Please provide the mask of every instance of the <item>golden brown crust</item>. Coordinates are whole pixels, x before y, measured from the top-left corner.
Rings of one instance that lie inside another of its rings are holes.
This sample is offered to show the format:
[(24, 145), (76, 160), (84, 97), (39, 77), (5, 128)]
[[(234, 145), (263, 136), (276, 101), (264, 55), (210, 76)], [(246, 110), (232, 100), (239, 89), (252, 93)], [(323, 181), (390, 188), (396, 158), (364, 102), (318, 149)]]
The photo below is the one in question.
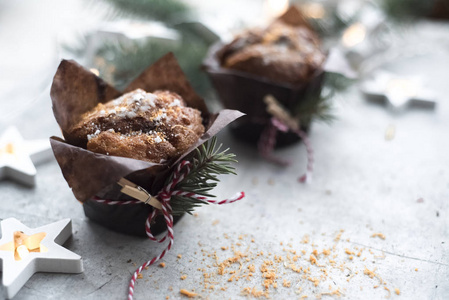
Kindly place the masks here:
[(189, 148), (204, 132), (200, 111), (186, 106), (184, 101), (178, 94), (167, 91), (156, 91), (150, 94), (138, 89), (104, 104), (99, 104), (92, 110), (84, 114), (80, 122), (71, 128), (71, 133), (80, 141), (80, 145), (94, 152), (110, 155), (120, 156), (158, 163), (174, 158)]
[(229, 44), (224, 47), (222, 51), (222, 64), (224, 67), (242, 71), (258, 75), (275, 81), (296, 84), (306, 81), (314, 75), (316, 70), (320, 69), (326, 57), (320, 49), (320, 43), (318, 38), (315, 33), (305, 26), (292, 26), (278, 20), (264, 30), (250, 30), (237, 37)]

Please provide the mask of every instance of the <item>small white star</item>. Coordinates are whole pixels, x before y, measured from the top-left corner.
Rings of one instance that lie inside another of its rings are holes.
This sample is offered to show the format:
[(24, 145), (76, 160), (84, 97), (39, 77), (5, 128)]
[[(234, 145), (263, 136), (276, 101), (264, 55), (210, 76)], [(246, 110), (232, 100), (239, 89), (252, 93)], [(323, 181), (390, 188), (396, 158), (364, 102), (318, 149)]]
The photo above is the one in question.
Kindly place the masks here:
[(386, 101), (389, 107), (394, 111), (399, 111), (403, 110), (409, 106), (417, 106), (429, 108), (435, 108), (437, 102), (434, 95), (431, 91), (424, 89), (419, 79), (415, 78), (400, 77), (390, 73), (384, 72), (378, 72), (374, 78), (363, 83), (360, 90), (367, 96), (369, 100), (376, 101)]
[(9, 218), (1, 221), (2, 238), (0, 240), (0, 270), (2, 270), (2, 279), (7, 298), (12, 298), (30, 278), (35, 272), (79, 273), (83, 272), (83, 264), (80, 256), (72, 252), (61, 246), (72, 234), (71, 219), (66, 219), (37, 228), (30, 229), (15, 218)]
[(12, 179), (29, 186), (34, 186), (35, 184), (36, 169), (34, 165), (42, 161), (49, 159), (52, 155), (50, 144), (47, 139), (25, 141), (15, 127), (9, 127), (4, 131), (2, 136), (0, 136), (0, 180), (4, 178)]

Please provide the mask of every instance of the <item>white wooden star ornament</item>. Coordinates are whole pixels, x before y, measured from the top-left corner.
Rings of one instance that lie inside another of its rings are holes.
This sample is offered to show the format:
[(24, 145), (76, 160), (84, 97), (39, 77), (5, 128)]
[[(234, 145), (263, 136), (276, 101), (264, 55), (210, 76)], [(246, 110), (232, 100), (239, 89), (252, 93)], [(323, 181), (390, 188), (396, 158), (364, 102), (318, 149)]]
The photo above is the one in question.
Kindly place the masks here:
[(36, 228), (29, 228), (13, 217), (1, 221), (2, 237), (0, 241), (0, 270), (2, 270), (2, 279), (6, 298), (10, 299), (15, 296), (20, 289), (29, 279), (34, 273), (40, 272), (79, 273), (83, 272), (83, 264), (80, 256), (72, 252), (61, 246), (72, 234), (71, 219), (66, 219)]
[(410, 106), (434, 109), (437, 103), (436, 97), (432, 91), (425, 89), (419, 79), (410, 77), (411, 78), (402, 77), (386, 72), (378, 72), (373, 79), (365, 81), (361, 86), (361, 90), (369, 100), (378, 102), (381, 101), (386, 102), (391, 110), (396, 111), (401, 111)]
[(49, 141), (48, 139), (33, 140), (27, 141), (23, 139), (18, 130), (14, 127), (8, 127), (0, 137), (0, 180), (8, 178), (29, 186), (35, 186), (36, 169), (34, 165), (47, 160), (53, 156)]

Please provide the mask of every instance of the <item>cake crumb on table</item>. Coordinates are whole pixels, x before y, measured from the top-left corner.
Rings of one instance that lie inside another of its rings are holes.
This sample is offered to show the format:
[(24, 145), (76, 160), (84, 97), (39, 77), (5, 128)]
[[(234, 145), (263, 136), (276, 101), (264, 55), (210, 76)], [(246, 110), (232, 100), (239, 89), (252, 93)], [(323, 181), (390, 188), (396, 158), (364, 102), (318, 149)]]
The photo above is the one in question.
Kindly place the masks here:
[(370, 236), (373, 237), (373, 238), (376, 237), (378, 237), (384, 240), (386, 239), (384, 238), (386, 238), (384, 234), (380, 233), (375, 233)]
[(370, 278), (374, 278), (376, 275), (373, 269), (372, 271), (365, 267), (364, 274), (370, 277)]
[(188, 297), (189, 298), (193, 298), (198, 296), (198, 294), (193, 292), (191, 292), (185, 289), (181, 289), (180, 292), (183, 295)]
[(400, 290), (397, 288), (394, 289), (394, 290), (397, 295), (400, 295)]
[(283, 285), (285, 287), (291, 287), (291, 282), (285, 279), (284, 278)]
[(388, 292), (388, 295), (386, 297), (387, 299), (390, 298), (391, 294), (391, 292), (389, 288), (385, 286), (384, 285), (384, 289)]
[(179, 253), (177, 256), (178, 259), (181, 259), (182, 257), (181, 253), (180, 255)]
[(183, 275), (179, 278), (181, 278), (181, 280), (185, 280), (187, 277), (187, 275)]
[(165, 268), (166, 265), (165, 262), (161, 262), (159, 265), (159, 267), (164, 268)]

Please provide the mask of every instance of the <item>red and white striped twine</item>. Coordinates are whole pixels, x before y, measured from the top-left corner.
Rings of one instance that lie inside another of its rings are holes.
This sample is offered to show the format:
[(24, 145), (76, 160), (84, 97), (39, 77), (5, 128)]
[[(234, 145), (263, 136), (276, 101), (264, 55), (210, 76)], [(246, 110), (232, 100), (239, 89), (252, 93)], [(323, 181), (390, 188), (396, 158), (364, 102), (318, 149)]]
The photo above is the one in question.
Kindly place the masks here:
[(291, 164), (287, 161), (276, 157), (272, 154), (276, 141), (277, 131), (287, 132), (288, 130), (292, 130), (296, 134), (302, 139), (305, 145), (307, 154), (307, 170), (305, 174), (301, 176), (298, 180), (301, 182), (311, 183), (312, 179), (314, 158), (313, 154), (313, 150), (309, 139), (307, 135), (303, 130), (299, 129), (291, 129), (282, 122), (276, 118), (272, 117), (269, 123), (265, 128), (260, 137), (258, 144), (258, 148), (260, 153), (262, 157), (274, 163), (284, 166)]
[[(135, 285), (138, 275), (142, 270), (163, 258), (173, 245), (174, 240), (173, 221), (172, 209), (170, 202), (172, 196), (181, 196), (193, 198), (209, 203), (221, 205), (235, 202), (244, 198), (245, 194), (242, 192), (238, 193), (231, 198), (219, 201), (207, 199), (206, 197), (198, 195), (192, 192), (188, 192), (180, 190), (175, 190), (177, 184), (183, 180), (190, 172), (190, 162), (184, 160), (178, 164), (174, 172), (172, 180), (162, 189), (156, 197), (161, 203), (161, 210), (167, 226), (167, 232), (165, 236), (159, 240), (151, 233), (151, 222), (156, 216), (158, 212), (155, 208), (148, 217), (145, 223), (145, 228), (147, 236), (153, 241), (160, 243), (164, 242), (168, 238), (169, 241), (167, 247), (157, 256), (141, 265), (134, 273), (129, 283), (128, 300), (132, 300), (133, 298)], [(109, 205), (117, 205), (144, 204), (140, 201), (117, 201), (100, 199), (96, 197), (92, 201)]]

